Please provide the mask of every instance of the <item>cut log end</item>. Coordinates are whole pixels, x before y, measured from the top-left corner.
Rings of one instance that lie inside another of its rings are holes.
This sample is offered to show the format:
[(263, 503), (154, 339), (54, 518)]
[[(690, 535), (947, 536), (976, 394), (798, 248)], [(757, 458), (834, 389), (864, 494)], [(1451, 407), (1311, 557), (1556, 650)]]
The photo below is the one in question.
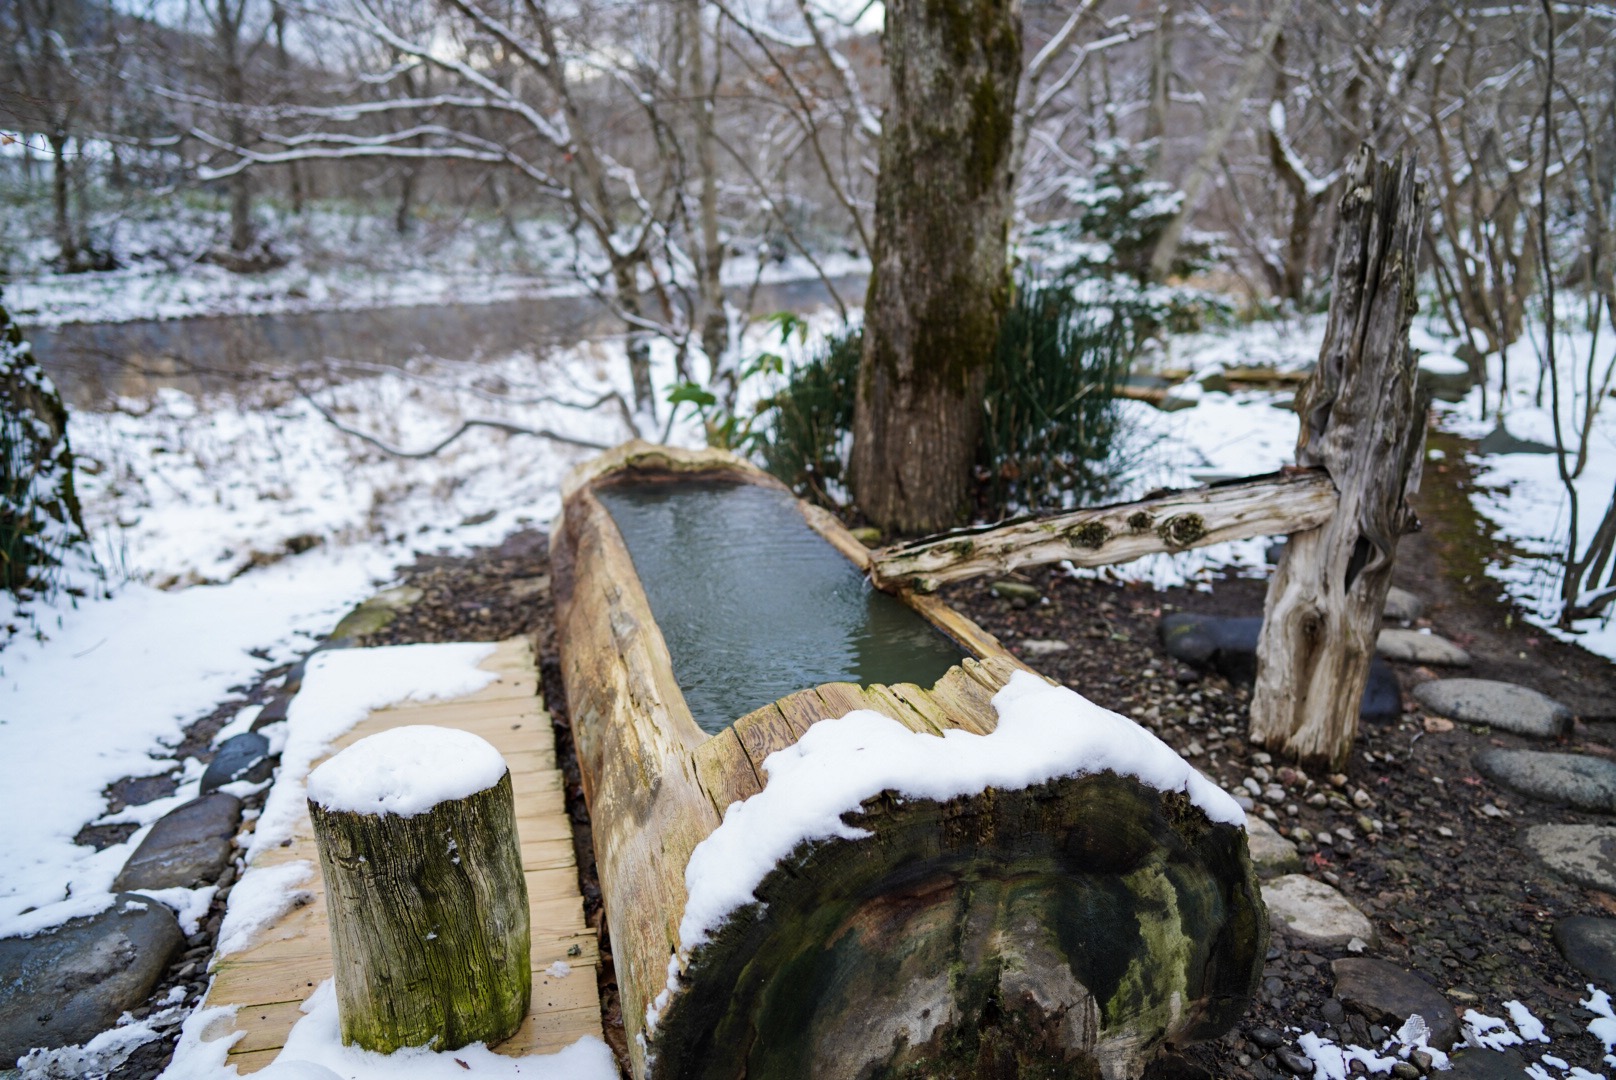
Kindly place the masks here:
[(873, 837), (806, 843), (758, 887), (758, 903), (736, 912), (691, 958), (649, 1041), (653, 1060), (681, 1063), (662, 1075), (700, 1077), (884, 1077), (935, 1075), (1133, 1077), (1160, 1047), (1214, 1038), (1230, 1028), (1251, 1002), (1266, 949), (1267, 924), (1242, 829), (1211, 822), (1184, 797), (1107, 773), (948, 801), (872, 799), (849, 822)]

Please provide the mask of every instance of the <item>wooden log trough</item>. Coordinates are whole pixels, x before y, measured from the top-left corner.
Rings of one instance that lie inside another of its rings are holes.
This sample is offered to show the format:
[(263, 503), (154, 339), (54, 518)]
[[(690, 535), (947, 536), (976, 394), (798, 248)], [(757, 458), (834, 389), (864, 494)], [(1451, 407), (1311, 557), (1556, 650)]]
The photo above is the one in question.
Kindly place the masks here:
[[(806, 538), (847, 560), (863, 590), (871, 556), (830, 516), (796, 500), (777, 482), (729, 454), (630, 443), (574, 470), (551, 542), (561, 665), (585, 791), (634, 1076), (711, 1078), (961, 1076), (1139, 1077), (1159, 1050), (1220, 1035), (1245, 1012), (1261, 973), (1268, 927), (1237, 807), (1144, 730), (1038, 678), (975, 624), (934, 597), (899, 589), (900, 614), (953, 651), (941, 674), (857, 676), (792, 686), (814, 670), (788, 657), (787, 691), (713, 723), (702, 678), (691, 674), (684, 612), (657, 608), (663, 585), (640, 574), (715, 579), (761, 600), (744, 619), (764, 646), (775, 616), (814, 626), (831, 618), (765, 565), (774, 552)], [(735, 491), (788, 507), (797, 540), (747, 533), (738, 545), (765, 562), (762, 578), (683, 542), (652, 550), (608, 508), (647, 491)], [(736, 901), (714, 905), (712, 881), (757, 858), (774, 794), (810, 800), (848, 785), (847, 771), (901, 777), (857, 795), (824, 826), (767, 853)], [(1013, 737), (1058, 763), (951, 790), (937, 775), (1003, 759)], [(816, 780), (802, 781), (809, 759), (834, 763)], [(1155, 770), (1127, 764), (1129, 746), (1156, 763)]]

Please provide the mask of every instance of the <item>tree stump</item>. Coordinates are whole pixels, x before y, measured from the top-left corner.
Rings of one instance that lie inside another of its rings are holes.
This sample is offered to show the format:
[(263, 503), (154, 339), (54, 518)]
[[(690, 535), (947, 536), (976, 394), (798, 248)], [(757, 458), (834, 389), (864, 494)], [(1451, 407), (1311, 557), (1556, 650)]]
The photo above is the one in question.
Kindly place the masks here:
[(1299, 467), (1324, 467), (1340, 493), (1336, 513), (1324, 526), (1291, 536), (1267, 592), (1251, 713), (1251, 741), (1293, 759), (1340, 769), (1351, 750), (1400, 534), (1417, 526), (1405, 497), (1418, 488), (1426, 411), (1407, 337), (1416, 305), (1416, 281), (1425, 196), (1412, 160), (1384, 163), (1365, 147), (1350, 165), (1337, 230), (1332, 300), (1320, 363), (1296, 399), (1301, 422), (1296, 455)]
[(308, 781), (309, 803), (326, 890), (343, 1043), (383, 1053), (417, 1045), (446, 1051), (479, 1041), (492, 1045), (514, 1034), (526, 1016), (531, 992), (530, 913), (517, 836), (511, 776), (500, 753), (474, 734), (438, 727), (414, 725), (364, 738), (316, 769)]

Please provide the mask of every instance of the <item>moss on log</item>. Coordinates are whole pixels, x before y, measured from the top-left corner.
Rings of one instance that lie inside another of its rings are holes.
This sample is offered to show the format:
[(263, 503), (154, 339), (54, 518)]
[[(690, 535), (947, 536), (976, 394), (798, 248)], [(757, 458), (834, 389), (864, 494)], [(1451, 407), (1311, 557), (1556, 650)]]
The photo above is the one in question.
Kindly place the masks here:
[(531, 993), (530, 913), (517, 836), (511, 780), (508, 770), (496, 785), (408, 817), (329, 810), (311, 799), (309, 803), (326, 888), (343, 1043), (385, 1053), (413, 1045), (448, 1051), (474, 1042), (497, 1043), (514, 1034), (526, 1015)]

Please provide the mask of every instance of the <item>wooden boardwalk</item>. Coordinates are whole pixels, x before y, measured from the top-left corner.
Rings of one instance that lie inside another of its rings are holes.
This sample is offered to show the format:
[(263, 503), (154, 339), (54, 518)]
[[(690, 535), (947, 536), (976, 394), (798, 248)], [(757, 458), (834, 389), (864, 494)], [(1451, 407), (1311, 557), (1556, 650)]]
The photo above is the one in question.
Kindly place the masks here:
[[(528, 1017), (516, 1034), (494, 1050), (510, 1057), (555, 1052), (587, 1035), (602, 1036), (596, 973), (597, 935), (585, 924), (562, 776), (556, 766), (551, 720), (539, 696), (536, 668), (528, 642), (518, 639), (502, 642), (481, 666), (499, 678), (478, 693), (451, 701), (420, 705), (407, 704), (373, 713), (335, 745), (334, 752), (365, 736), (400, 725), (429, 724), (462, 729), (483, 737), (503, 754), (512, 774), (518, 830), (532, 916), (533, 998)], [(227, 1058), (243, 1075), (264, 1068), (274, 1060), (301, 1013), (300, 1006), (333, 971), (327, 917), (312, 828), (305, 811), (290, 845), (259, 855), (254, 868), (304, 860), (314, 865), (311, 877), (303, 886), (313, 898), (262, 933), (253, 947), (217, 960), (204, 1007), (237, 1006), (233, 1027), (207, 1032), (209, 1039), (244, 1033)], [(558, 978), (547, 972), (558, 960), (571, 967), (571, 973)]]

